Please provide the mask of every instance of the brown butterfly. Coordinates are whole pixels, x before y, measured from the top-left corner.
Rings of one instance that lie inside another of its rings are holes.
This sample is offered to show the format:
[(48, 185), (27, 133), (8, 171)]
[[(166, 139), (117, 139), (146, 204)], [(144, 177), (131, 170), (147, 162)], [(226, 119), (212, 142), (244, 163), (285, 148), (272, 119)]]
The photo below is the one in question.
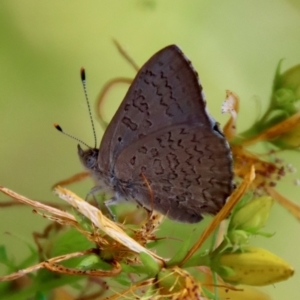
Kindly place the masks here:
[(122, 200), (133, 200), (149, 210), (153, 208), (171, 219), (183, 222), (193, 223), (201, 220), (203, 214), (216, 214), (222, 207), (233, 189), (233, 180), (232, 157), (229, 145), (215, 120), (211, 117), (206, 108), (206, 102), (198, 76), (191, 63), (177, 46), (171, 45), (156, 53), (142, 66), (132, 83), (125, 97), (106, 130), (99, 149), (93, 149), (83, 150), (78, 144), (78, 153), (82, 163), (91, 173), (96, 182), (96, 188), (110, 192), (114, 196), (104, 203), (108, 206)]

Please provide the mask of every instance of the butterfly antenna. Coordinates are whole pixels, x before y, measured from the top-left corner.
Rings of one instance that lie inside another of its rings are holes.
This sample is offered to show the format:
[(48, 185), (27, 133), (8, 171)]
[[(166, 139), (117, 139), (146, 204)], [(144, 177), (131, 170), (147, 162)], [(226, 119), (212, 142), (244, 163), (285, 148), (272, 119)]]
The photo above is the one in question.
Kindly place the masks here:
[(81, 140), (72, 135), (69, 134), (64, 131), (63, 130), (60, 125), (56, 124), (54, 124), (54, 127), (59, 131), (65, 135), (73, 139), (86, 146), (88, 148), (92, 148), (89, 146)]
[(91, 110), (90, 104), (87, 92), (86, 81), (85, 69), (83, 68), (81, 68), (81, 79), (84, 92), (87, 105), (89, 114), (92, 127), (94, 138), (95, 146), (94, 148), (98, 147), (97, 146), (97, 138), (94, 123), (92, 115)]

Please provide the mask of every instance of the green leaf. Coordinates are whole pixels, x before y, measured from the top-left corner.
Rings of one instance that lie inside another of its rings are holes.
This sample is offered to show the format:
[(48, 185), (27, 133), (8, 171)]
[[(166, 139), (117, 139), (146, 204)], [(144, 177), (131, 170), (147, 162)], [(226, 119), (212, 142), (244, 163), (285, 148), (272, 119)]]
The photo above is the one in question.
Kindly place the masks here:
[(160, 267), (157, 261), (154, 260), (151, 256), (144, 252), (141, 252), (140, 254), (140, 258), (143, 264), (146, 268), (146, 274), (147, 274), (151, 277), (155, 277), (159, 272), (160, 271)]
[(120, 284), (124, 286), (128, 286), (127, 287), (131, 286), (132, 282), (133, 281), (129, 278), (128, 273), (123, 272), (118, 275), (119, 276), (114, 277), (114, 280), (118, 282)]
[(122, 270), (123, 272), (127, 273), (131, 273), (139, 275), (144, 274), (148, 274), (147, 267), (148, 266), (142, 265), (133, 265), (121, 264)]
[(198, 252), (192, 256), (188, 261), (186, 261), (182, 267), (185, 268), (189, 267), (202, 266), (210, 266), (210, 257), (209, 253), (205, 252)]
[(8, 260), (6, 249), (4, 245), (0, 245), (0, 262), (4, 264), (6, 264), (6, 263)]
[(280, 76), (282, 61), (283, 63), (283, 59), (281, 59), (278, 63), (276, 68), (274, 77), (273, 82), (273, 87), (272, 89), (274, 93), (281, 85), (281, 74)]
[(192, 232), (184, 241), (180, 248), (176, 253), (167, 263), (167, 267), (170, 267), (179, 265), (182, 260), (183, 260), (190, 249), (191, 245), (192, 237)]
[(56, 235), (52, 242), (53, 243), (53, 247), (51, 252), (51, 256), (53, 257), (68, 253), (74, 252), (77, 251), (81, 251), (94, 247), (95, 245), (87, 239), (84, 235), (73, 228), (69, 228), (71, 229), (61, 231), (58, 235)]
[(214, 293), (213, 293), (203, 286), (201, 287), (204, 294), (208, 299), (215, 299), (215, 297)]
[(45, 296), (45, 294), (40, 292), (39, 290), (36, 294), (34, 299), (37, 300), (47, 300), (48, 298), (46, 294)]

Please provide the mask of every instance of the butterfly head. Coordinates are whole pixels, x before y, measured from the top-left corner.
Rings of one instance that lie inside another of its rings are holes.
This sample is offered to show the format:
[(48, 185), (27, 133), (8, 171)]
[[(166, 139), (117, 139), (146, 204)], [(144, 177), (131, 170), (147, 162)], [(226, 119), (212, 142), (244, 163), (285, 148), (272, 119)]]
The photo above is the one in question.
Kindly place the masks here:
[(86, 169), (91, 170), (95, 170), (97, 167), (97, 162), (99, 150), (95, 148), (90, 148), (86, 150), (84, 150), (80, 147), (79, 143), (77, 147), (78, 149), (78, 154), (81, 162)]

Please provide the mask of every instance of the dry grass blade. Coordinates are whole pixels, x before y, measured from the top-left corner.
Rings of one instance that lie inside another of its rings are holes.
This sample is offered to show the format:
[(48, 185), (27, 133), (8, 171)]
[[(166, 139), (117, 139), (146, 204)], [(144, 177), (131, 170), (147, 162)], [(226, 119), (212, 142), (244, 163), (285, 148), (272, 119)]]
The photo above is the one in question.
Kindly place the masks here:
[(133, 239), (126, 234), (119, 226), (109, 219), (102, 214), (102, 212), (70, 191), (61, 187), (56, 187), (55, 191), (60, 198), (66, 201), (74, 207), (85, 216), (98, 228), (103, 231), (112, 238), (132, 251), (136, 253), (140, 253), (143, 252), (149, 255), (162, 266), (164, 265), (164, 260), (160, 257), (154, 253), (147, 249), (142, 246)]
[(243, 142), (243, 146), (250, 145), (256, 143), (260, 141), (266, 141), (271, 140), (292, 130), (295, 126), (299, 125), (300, 121), (300, 112), (295, 113), (295, 114), (288, 118), (283, 121), (276, 124), (270, 128), (264, 131), (258, 135), (250, 139)]
[(129, 56), (129, 55), (117, 40), (114, 39), (113, 41), (117, 48), (119, 52), (132, 67), (137, 71), (139, 71), (140, 68), (139, 67), (135, 62), (132, 57)]
[(71, 253), (55, 257), (45, 261), (33, 266), (18, 271), (7, 276), (0, 277), (0, 281), (9, 281), (17, 279), (29, 273), (36, 271), (40, 269), (45, 268), (51, 271), (58, 273), (70, 275), (84, 275), (106, 277), (110, 277), (118, 275), (122, 271), (120, 264), (116, 262), (112, 262), (111, 264), (113, 268), (110, 270), (83, 270), (68, 268), (58, 264), (58, 262), (68, 260), (72, 258), (79, 257), (86, 255), (93, 254), (95, 251), (95, 249), (90, 249), (88, 250), (79, 252)]
[(253, 165), (242, 183), (240, 185), (236, 190), (232, 193), (227, 202), (221, 210), (214, 218), (210, 224), (204, 231), (200, 237), (192, 247), (179, 265), (180, 266), (184, 265), (185, 262), (201, 247), (204, 242), (209, 236), (217, 227), (220, 223), (223, 220), (228, 216), (232, 209), (242, 196), (249, 187), (255, 177), (255, 171)]
[(105, 98), (108, 93), (113, 86), (118, 84), (120, 83), (124, 83), (128, 85), (130, 85), (132, 82), (132, 78), (118, 77), (119, 78), (115, 78), (107, 82), (102, 88), (97, 99), (96, 107), (96, 111), (98, 116), (100, 120), (100, 123), (104, 130), (105, 130), (108, 124), (104, 121), (104, 119), (102, 115), (102, 111), (101, 107), (105, 100)]
[(64, 186), (69, 185), (73, 183), (78, 182), (87, 178), (91, 176), (90, 175), (88, 172), (83, 172), (76, 174), (72, 176), (69, 178), (60, 181), (55, 183), (52, 187), (53, 190), (56, 186)]
[(2, 186), (0, 186), (0, 191), (1, 191), (5, 194), (13, 198), (21, 203), (32, 206), (33, 207), (38, 210), (42, 210), (52, 214), (64, 220), (67, 220), (77, 222), (74, 216), (68, 213), (50, 206), (48, 205), (43, 204), (37, 201), (31, 200), (9, 189)]
[(268, 186), (266, 186), (265, 189), (270, 196), (276, 201), (279, 203), (289, 211), (290, 211), (290, 213), (299, 220), (300, 220), (300, 206), (297, 204), (288, 199), (279, 193), (273, 188)]

